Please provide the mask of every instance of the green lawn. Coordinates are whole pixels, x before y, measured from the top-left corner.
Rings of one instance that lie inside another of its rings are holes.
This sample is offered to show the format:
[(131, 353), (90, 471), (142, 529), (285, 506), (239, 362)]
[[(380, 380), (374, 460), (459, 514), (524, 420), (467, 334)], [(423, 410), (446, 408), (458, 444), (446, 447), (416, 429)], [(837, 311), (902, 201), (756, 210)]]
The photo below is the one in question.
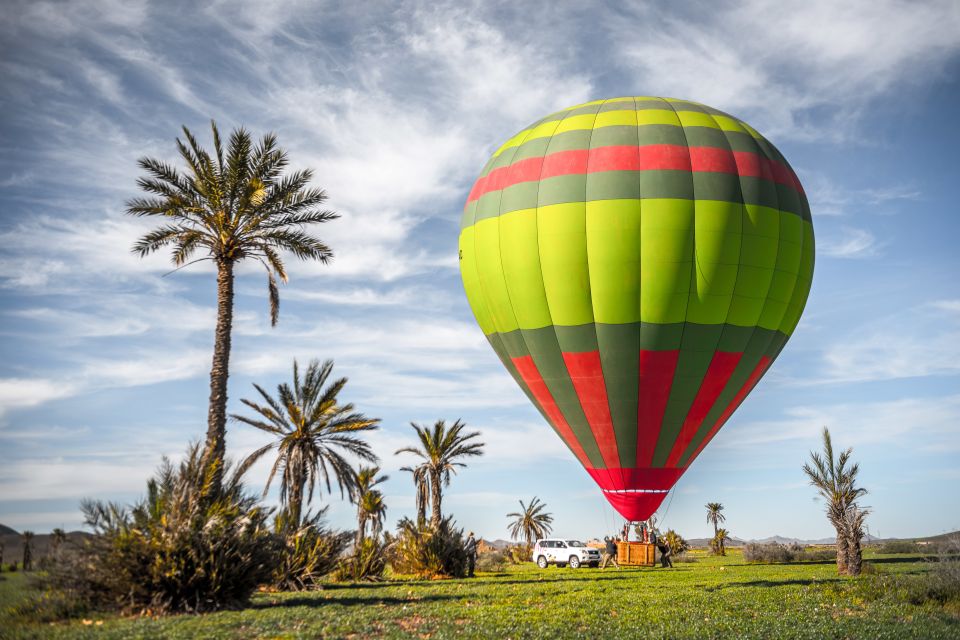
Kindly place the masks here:
[[(0, 586), (0, 638), (23, 638), (429, 638), (464, 637), (489, 638), (867, 638), (960, 638), (960, 615), (936, 605), (914, 606), (876, 588), (876, 578), (839, 579), (832, 564), (746, 565), (738, 554), (723, 558), (704, 558), (672, 569), (577, 570), (552, 568), (542, 571), (531, 565), (512, 567), (500, 574), (486, 574), (474, 579), (425, 582), (397, 581), (378, 584), (332, 585), (321, 591), (302, 594), (258, 594), (249, 609), (198, 616), (175, 616), (157, 619), (89, 615), (87, 620), (48, 624), (33, 623), (11, 617), (10, 607), (30, 596), (21, 575), (4, 574)], [(910, 556), (873, 557), (872, 564), (884, 573), (922, 573), (931, 564)]]

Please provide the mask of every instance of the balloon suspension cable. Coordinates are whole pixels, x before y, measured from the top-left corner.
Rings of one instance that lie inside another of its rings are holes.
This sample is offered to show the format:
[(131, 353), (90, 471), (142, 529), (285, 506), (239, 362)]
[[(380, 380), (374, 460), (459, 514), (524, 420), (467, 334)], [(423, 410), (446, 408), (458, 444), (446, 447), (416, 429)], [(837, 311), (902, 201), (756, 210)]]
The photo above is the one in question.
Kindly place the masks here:
[(669, 511), (675, 492), (675, 486), (669, 490), (669, 493), (666, 507), (661, 517), (660, 522), (661, 526), (665, 524), (667, 515)]

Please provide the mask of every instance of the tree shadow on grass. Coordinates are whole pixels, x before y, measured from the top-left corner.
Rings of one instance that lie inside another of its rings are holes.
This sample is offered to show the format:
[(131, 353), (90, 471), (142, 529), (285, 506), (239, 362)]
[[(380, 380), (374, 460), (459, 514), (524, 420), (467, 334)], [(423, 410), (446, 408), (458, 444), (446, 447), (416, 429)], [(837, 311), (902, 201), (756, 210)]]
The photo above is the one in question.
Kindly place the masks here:
[(406, 605), (433, 602), (437, 602), (453, 600), (463, 600), (463, 595), (449, 595), (436, 594), (422, 597), (404, 597), (382, 596), (361, 597), (357, 596), (347, 597), (318, 597), (300, 596), (267, 602), (253, 602), (249, 608), (256, 609), (269, 609), (283, 607), (319, 607), (335, 605), (348, 606)]
[(727, 589), (736, 588), (769, 587), (802, 586), (808, 586), (816, 584), (821, 584), (841, 582), (843, 579), (839, 577), (821, 578), (778, 580), (756, 580), (740, 582), (733, 582), (704, 588), (704, 591), (711, 592)]

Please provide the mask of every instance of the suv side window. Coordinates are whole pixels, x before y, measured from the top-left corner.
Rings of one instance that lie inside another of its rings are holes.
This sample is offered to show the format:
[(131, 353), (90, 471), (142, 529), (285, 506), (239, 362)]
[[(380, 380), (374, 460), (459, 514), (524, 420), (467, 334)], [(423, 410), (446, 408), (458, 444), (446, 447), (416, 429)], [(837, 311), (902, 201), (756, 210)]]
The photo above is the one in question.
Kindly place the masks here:
[(555, 543), (558, 548), (567, 548), (567, 546), (564, 542), (560, 541), (559, 541)]
[(542, 547), (547, 548), (554, 548), (554, 542), (552, 541), (543, 541), (541, 545)]

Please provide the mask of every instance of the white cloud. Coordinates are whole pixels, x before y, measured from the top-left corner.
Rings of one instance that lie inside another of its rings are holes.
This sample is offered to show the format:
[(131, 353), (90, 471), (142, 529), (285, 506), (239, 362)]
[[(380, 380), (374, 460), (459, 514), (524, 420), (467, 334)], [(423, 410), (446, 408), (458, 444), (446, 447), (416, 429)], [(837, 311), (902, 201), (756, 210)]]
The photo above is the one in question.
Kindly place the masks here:
[(782, 417), (736, 424), (732, 429), (725, 429), (726, 436), (711, 444), (711, 448), (758, 449), (769, 451), (784, 447), (783, 443), (801, 441), (819, 444), (819, 434), (824, 426), (831, 428), (836, 447), (847, 447), (851, 442), (860, 446), (901, 444), (915, 449), (919, 442), (956, 442), (956, 424), (960, 417), (960, 395), (925, 398), (908, 398), (886, 401), (873, 401), (786, 407)]
[(865, 229), (849, 227), (843, 227), (839, 238), (830, 237), (819, 240), (817, 250), (820, 255), (836, 258), (866, 258), (876, 256), (882, 247), (873, 234)]
[(960, 8), (950, 0), (923, 2), (888, 0), (838, 3), (822, 0), (785, 5), (774, 0), (750, 0), (730, 9), (717, 8), (709, 13), (709, 23), (692, 16), (678, 16), (655, 4), (643, 5), (628, 19), (610, 17), (610, 27), (626, 63), (635, 68), (638, 85), (653, 93), (697, 100), (741, 116), (770, 137), (843, 139), (853, 137), (861, 113), (872, 101), (894, 89), (927, 83), (941, 73), (946, 63), (960, 51)]
[(66, 397), (74, 394), (78, 388), (72, 383), (52, 379), (36, 378), (0, 378), (0, 418), (6, 412), (12, 409), (34, 407), (55, 399)]
[(953, 313), (952, 301), (942, 301), (915, 309), (906, 309), (858, 328), (853, 335), (845, 336), (824, 347), (823, 374), (813, 380), (810, 384), (830, 384), (840, 382), (857, 382), (931, 376), (960, 374), (960, 316)]
[(922, 195), (921, 191), (910, 184), (897, 184), (878, 187), (853, 189), (842, 186), (834, 180), (819, 172), (801, 170), (803, 184), (810, 203), (811, 210), (815, 216), (843, 216), (868, 213), (888, 213), (898, 203), (918, 201)]

